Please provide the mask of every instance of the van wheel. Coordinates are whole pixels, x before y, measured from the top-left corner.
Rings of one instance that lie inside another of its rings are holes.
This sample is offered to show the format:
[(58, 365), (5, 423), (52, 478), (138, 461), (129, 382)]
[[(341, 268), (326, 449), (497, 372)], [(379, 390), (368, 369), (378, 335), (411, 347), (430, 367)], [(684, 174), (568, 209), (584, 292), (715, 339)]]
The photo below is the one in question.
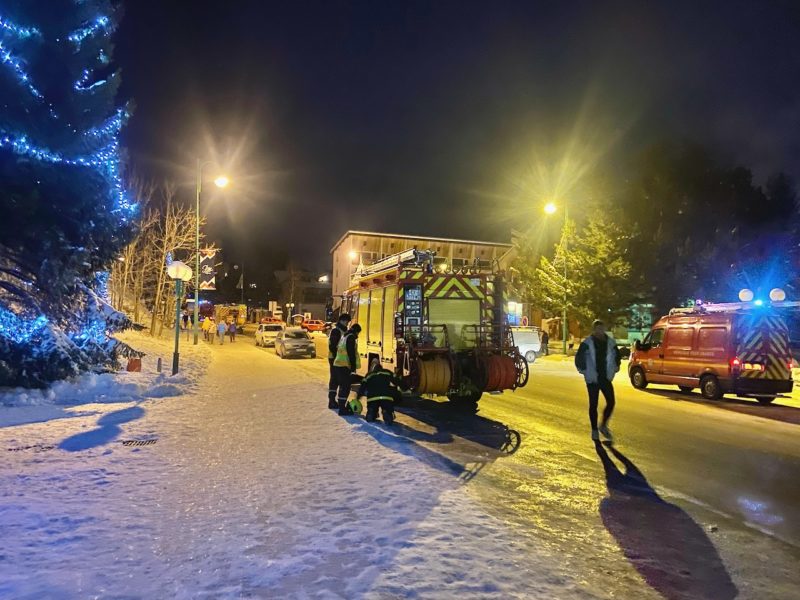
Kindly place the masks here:
[(713, 400), (717, 400), (721, 398), (723, 394), (718, 379), (712, 375), (704, 375), (700, 381), (700, 388), (702, 396), (707, 399)]
[(632, 384), (634, 388), (639, 389), (645, 389), (648, 384), (644, 371), (640, 368), (637, 367), (632, 370), (630, 375), (630, 379)]
[(757, 399), (757, 401), (762, 405), (768, 405), (772, 403), (775, 399), (777, 397), (773, 396), (759, 396), (755, 398)]
[(693, 389), (693, 387), (689, 386), (678, 386), (680, 391), (687, 394), (691, 392)]
[(528, 351), (525, 355), (525, 358), (528, 363), (534, 363), (536, 359), (536, 352), (532, 351)]

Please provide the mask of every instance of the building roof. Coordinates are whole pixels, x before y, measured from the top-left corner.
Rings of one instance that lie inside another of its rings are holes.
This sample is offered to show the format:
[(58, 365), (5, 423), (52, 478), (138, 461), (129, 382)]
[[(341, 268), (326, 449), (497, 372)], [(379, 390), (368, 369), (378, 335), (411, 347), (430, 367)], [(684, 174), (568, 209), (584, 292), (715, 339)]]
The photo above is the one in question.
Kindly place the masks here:
[(511, 248), (513, 244), (505, 243), (470, 240), (431, 237), (414, 235), (405, 235), (399, 234), (361, 231), (347, 230), (331, 249), (329, 253), (333, 253), (344, 241), (348, 236), (353, 235), (401, 239), (418, 240), (442, 243), (451, 243), (477, 245)]

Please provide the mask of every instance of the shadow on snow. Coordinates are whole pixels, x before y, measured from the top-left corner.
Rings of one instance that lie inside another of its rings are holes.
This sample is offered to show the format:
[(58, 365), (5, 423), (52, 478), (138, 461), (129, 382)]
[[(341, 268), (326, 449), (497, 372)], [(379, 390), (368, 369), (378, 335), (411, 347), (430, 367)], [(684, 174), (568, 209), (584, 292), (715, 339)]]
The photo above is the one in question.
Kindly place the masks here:
[[(735, 598), (738, 592), (715, 547), (702, 528), (681, 508), (662, 499), (647, 481), (645, 477), (629, 459), (611, 445), (596, 442), (595, 446), (604, 468), (609, 495), (600, 502), (600, 513), (604, 525), (617, 542), (626, 557), (650, 586), (668, 600), (696, 599), (723, 600)], [(609, 455), (609, 451), (625, 468), (624, 472), (619, 469)]]
[(119, 425), (133, 421), (145, 415), (145, 410), (138, 406), (131, 407), (108, 413), (99, 418), (97, 422), (97, 428), (68, 437), (61, 442), (58, 447), (63, 450), (72, 452), (81, 451), (104, 445), (114, 440), (123, 431)]

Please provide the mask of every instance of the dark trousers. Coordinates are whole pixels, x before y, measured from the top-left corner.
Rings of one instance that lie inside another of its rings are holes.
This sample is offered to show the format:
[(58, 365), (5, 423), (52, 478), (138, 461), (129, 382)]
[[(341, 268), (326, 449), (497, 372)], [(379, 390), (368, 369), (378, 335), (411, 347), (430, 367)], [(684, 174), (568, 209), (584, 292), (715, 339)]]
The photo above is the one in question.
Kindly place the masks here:
[(589, 399), (589, 415), (591, 426), (593, 430), (598, 428), (598, 411), (599, 395), (601, 390), (606, 401), (606, 405), (603, 412), (602, 424), (606, 424), (611, 417), (615, 406), (615, 396), (613, 386), (611, 382), (604, 378), (600, 378), (597, 383), (587, 383)]
[(367, 405), (366, 420), (370, 422), (377, 420), (379, 408), (381, 412), (383, 420), (386, 424), (392, 424), (394, 420), (394, 404), (393, 400), (388, 400), (384, 399), (378, 400), (371, 400), (367, 399)]
[(350, 369), (347, 367), (342, 367), (334, 366), (333, 368), (335, 373), (337, 388), (337, 392), (336, 396), (340, 411), (345, 410), (347, 401), (350, 395), (352, 383), (352, 378)]
[(328, 391), (329, 407), (333, 408), (336, 403), (338, 384), (337, 374), (333, 365), (333, 359), (329, 357), (328, 361), (329, 365), (329, 387)]

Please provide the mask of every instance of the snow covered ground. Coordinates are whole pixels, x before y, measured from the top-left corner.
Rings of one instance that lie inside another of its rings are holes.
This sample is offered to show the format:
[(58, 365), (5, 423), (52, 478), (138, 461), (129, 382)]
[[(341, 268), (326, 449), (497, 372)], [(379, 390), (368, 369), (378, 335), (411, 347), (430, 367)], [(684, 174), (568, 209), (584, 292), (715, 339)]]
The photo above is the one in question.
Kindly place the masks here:
[(325, 361), (281, 361), (271, 351), (254, 348), (247, 338), (221, 346), (183, 344), (182, 372), (177, 378), (154, 373), (155, 356), (170, 365), (170, 344), (130, 333), (125, 341), (148, 352), (142, 374), (88, 376), (43, 393), (11, 392), (0, 396), (0, 449), (5, 455), (0, 468), (0, 598), (52, 598), (568, 598), (599, 597), (580, 584), (580, 574), (564, 573), (556, 557), (488, 510), (472, 490), (471, 475), (502, 456), (464, 444), (463, 460), (455, 462), (420, 442), (434, 436), (423, 424), (406, 422), (393, 429), (339, 416), (326, 409)]

